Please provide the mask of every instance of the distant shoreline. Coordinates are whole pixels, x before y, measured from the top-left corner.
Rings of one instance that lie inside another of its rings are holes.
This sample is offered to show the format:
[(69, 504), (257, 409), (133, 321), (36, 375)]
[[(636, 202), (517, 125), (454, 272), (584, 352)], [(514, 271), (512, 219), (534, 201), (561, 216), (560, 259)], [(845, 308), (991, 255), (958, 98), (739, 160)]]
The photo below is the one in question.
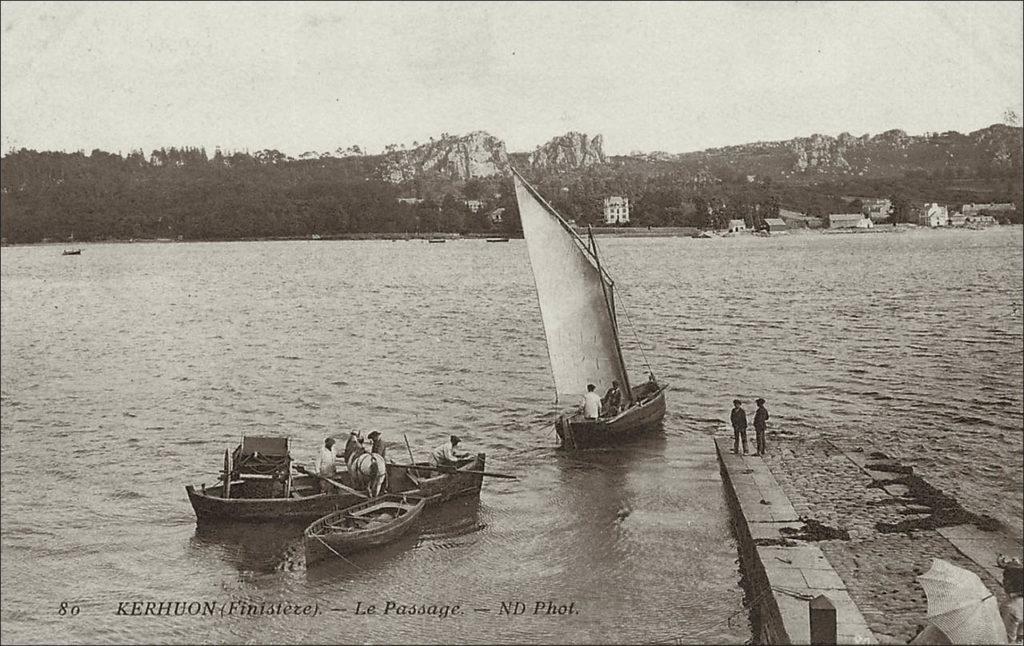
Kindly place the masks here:
[[(82, 245), (101, 244), (201, 243), (234, 242), (301, 241), (315, 242), (346, 240), (352, 241), (379, 240), (403, 241), (441, 239), (448, 241), (461, 240), (494, 240), (498, 239), (521, 240), (523, 236), (495, 233), (410, 233), (369, 233), (325, 235), (316, 238), (305, 236), (188, 239), (154, 238), (54, 241), (3, 243), (2, 247), (29, 246), (59, 246), (67, 248), (76, 248)], [(690, 227), (598, 227), (591, 230), (595, 236), (608, 237), (641, 237), (654, 238), (677, 237), (693, 237), (704, 230)], [(901, 225), (895, 228), (884, 226), (866, 229), (793, 228), (773, 235), (791, 235), (885, 233), (898, 233), (920, 230), (933, 230), (929, 227)], [(997, 228), (1019, 228), (1024, 225), (1005, 224), (981, 228), (961, 227), (939, 227), (934, 230), (976, 231)], [(732, 238), (756, 235), (752, 230), (734, 233), (709, 231), (711, 238)], [(583, 238), (588, 234), (588, 229), (575, 227), (576, 232)]]

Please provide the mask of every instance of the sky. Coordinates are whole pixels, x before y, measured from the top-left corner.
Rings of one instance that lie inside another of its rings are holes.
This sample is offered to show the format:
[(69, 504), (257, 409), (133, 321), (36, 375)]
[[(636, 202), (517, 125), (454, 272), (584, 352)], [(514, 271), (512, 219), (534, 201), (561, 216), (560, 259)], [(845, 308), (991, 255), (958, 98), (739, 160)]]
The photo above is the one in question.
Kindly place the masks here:
[(221, 147), (224, 151), (276, 149), (290, 155), (355, 146), (377, 153), (390, 143), (414, 144), (436, 136), (484, 130), (504, 140), (509, 152), (525, 152), (569, 130), (603, 135), (606, 154), (646, 151), (687, 152), (712, 147), (821, 134), (874, 134), (897, 127), (911, 134), (951, 130), (966, 132), (1003, 122), (1006, 111), (1024, 114), (1024, 4), (1017, 2), (831, 2), (615, 3), (576, 2), (316, 3), (0, 2), (0, 140), (3, 149), (146, 151), (165, 146)]

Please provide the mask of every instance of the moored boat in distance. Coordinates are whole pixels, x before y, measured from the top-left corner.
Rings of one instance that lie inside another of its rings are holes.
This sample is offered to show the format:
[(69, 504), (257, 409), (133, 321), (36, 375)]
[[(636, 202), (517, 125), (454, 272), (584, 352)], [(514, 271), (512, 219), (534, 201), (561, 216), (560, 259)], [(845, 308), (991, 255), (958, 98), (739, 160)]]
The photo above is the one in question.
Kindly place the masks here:
[(81, 253), (81, 249), (65, 249), (62, 253), (63, 256), (80, 255)]
[(315, 521), (304, 530), (303, 540), (307, 566), (329, 556), (333, 553), (346, 554), (386, 544), (400, 538), (411, 530), (426, 504), (425, 499), (401, 494), (384, 494), (329, 514)]
[(612, 411), (602, 411), (598, 418), (585, 418), (581, 410), (560, 415), (555, 426), (563, 449), (581, 449), (622, 443), (646, 433), (661, 430), (665, 411), (664, 385), (656, 380), (652, 371), (647, 382), (631, 388), (619, 339), (613, 281), (602, 267), (593, 232), (586, 243), (516, 170), (512, 171), (523, 231), (534, 276), (557, 397), (568, 396), (582, 399), (588, 384), (595, 385), (599, 394), (616, 382), (622, 386), (622, 403)]
[(495, 238), (487, 238), (486, 241), (490, 243), (509, 242), (509, 238), (507, 237), (497, 237)]
[(428, 243), (434, 244), (438, 244), (445, 243), (447, 239), (443, 238), (429, 238)]
[(225, 450), (224, 465), (218, 485), (210, 487), (203, 485), (198, 489), (191, 485), (186, 486), (186, 492), (199, 522), (255, 522), (313, 520), (331, 512), (366, 500), (368, 496), (348, 486), (346, 473), (338, 473), (329, 491), (321, 492), (319, 478), (307, 474), (297, 475), (292, 473), (292, 465), (287, 438), (269, 437), (244, 437), (241, 444), (232, 452)]

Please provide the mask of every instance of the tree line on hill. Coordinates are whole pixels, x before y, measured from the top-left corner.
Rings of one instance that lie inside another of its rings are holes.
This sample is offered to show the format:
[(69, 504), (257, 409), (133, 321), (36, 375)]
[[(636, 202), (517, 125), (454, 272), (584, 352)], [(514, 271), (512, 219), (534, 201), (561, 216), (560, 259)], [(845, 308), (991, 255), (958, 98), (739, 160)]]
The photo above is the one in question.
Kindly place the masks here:
[[(148, 159), (138, 150), (124, 156), (94, 149), (91, 154), (16, 150), (0, 158), (0, 234), (7, 243), (27, 243), (45, 240), (97, 240), (163, 238), (209, 240), (445, 232), (517, 235), (520, 226), (511, 179), (501, 176), (456, 180), (430, 172), (400, 184), (385, 183), (379, 176), (380, 156), (357, 155), (294, 160), (275, 150), (207, 156), (201, 148), (172, 148), (153, 151)], [(1019, 181), (1006, 175), (960, 179), (907, 173), (901, 178), (873, 179), (856, 177), (817, 181), (751, 181), (713, 166), (699, 170), (686, 163), (647, 162), (618, 157), (609, 163), (566, 172), (526, 171), (527, 177), (560, 214), (581, 224), (603, 225), (603, 198), (614, 194), (631, 199), (631, 226), (674, 226), (721, 230), (732, 219), (742, 219), (752, 228), (786, 208), (822, 218), (857, 207), (850, 196), (888, 197), (894, 201), (894, 219), (912, 219), (912, 203), (926, 201), (953, 203), (1016, 200), (1017, 212), (1000, 216), (1021, 223)], [(475, 213), (466, 202), (477, 201)]]

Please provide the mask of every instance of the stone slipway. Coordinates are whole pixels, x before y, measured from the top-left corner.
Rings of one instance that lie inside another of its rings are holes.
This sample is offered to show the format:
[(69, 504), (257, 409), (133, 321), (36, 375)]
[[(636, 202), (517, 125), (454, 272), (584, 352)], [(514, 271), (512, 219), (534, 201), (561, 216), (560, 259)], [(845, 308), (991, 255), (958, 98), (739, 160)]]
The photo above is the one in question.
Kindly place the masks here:
[(759, 633), (755, 638), (758, 643), (785, 644), (810, 644), (808, 601), (820, 595), (828, 597), (836, 608), (837, 637), (840, 644), (874, 644), (876, 640), (841, 578), (818, 546), (790, 539), (784, 530), (794, 534), (805, 528), (797, 512), (764, 461), (757, 457), (732, 454), (730, 440), (716, 438), (716, 446), (724, 481), (733, 509), (743, 568), (752, 592)]
[(806, 596), (826, 591), (839, 610), (839, 642), (908, 643), (926, 623), (927, 599), (917, 577), (926, 572), (937, 557), (976, 573), (1001, 603), (1005, 598), (996, 559), (1000, 555), (1021, 556), (1024, 551), (1019, 532), (963, 508), (957, 501), (927, 482), (909, 466), (861, 444), (862, 438), (784, 435), (769, 430), (767, 455), (763, 458), (731, 454), (732, 437), (715, 440), (728, 495), (732, 499), (743, 567), (754, 594), (755, 625), (759, 628), (758, 641), (773, 643), (807, 643)]

